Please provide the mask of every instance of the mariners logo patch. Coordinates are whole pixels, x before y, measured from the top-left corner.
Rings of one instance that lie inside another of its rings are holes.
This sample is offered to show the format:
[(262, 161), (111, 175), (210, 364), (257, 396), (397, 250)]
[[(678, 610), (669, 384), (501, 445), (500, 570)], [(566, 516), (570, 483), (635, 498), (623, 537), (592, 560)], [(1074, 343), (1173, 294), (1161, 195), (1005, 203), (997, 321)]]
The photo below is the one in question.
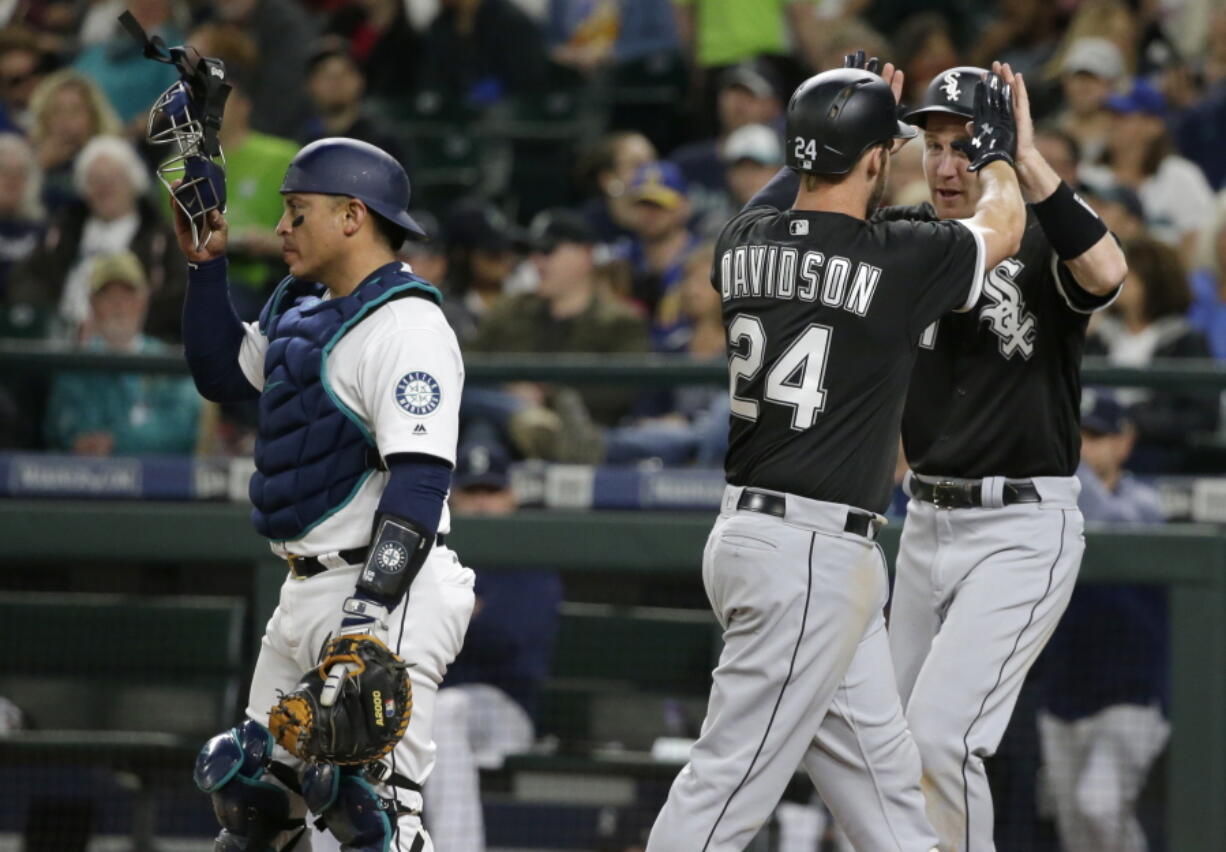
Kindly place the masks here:
[(384, 572), (395, 573), (401, 570), (408, 564), (408, 551), (402, 544), (396, 541), (387, 541), (378, 546), (375, 557), (375, 562)]
[(397, 384), (394, 394), (397, 404), (408, 413), (415, 416), (425, 416), (434, 412), (439, 406), (441, 399), (441, 390), (439, 384), (430, 374), (418, 370), (404, 375)]

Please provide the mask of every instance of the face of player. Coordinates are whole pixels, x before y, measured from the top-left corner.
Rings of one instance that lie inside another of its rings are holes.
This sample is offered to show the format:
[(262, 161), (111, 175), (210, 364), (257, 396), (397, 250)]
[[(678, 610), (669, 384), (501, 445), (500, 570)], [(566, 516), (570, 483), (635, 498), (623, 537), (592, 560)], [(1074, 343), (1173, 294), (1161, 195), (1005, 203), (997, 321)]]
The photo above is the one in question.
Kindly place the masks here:
[(275, 232), (282, 240), (282, 256), (291, 275), (307, 280), (323, 280), (344, 249), (342, 225), (345, 205), (333, 196), (299, 193), (291, 193), (283, 196), (285, 208)]
[(966, 156), (952, 147), (954, 142), (969, 139), (964, 117), (948, 113), (930, 113), (923, 133), (924, 149), (924, 170), (934, 207), (940, 219), (971, 217), (982, 192), (977, 174), (967, 171), (969, 162)]
[(539, 275), (538, 294), (547, 301), (564, 296), (590, 279), (593, 265), (591, 248), (580, 244), (561, 242), (548, 252), (537, 252), (533, 256)]

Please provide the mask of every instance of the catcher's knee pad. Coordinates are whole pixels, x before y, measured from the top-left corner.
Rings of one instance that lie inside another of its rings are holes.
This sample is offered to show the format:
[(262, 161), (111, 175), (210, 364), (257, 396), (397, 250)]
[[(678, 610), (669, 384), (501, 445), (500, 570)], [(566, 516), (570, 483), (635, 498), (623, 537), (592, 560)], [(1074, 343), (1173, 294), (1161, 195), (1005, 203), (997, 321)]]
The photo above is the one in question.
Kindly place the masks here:
[(274, 852), (272, 843), (278, 834), (301, 825), (303, 821), (290, 818), (290, 801), (285, 788), (272, 782), (269, 770), (273, 749), (273, 740), (268, 730), (254, 720), (247, 720), (240, 725), (209, 740), (198, 755), (193, 775), (197, 788), (211, 796), (215, 815), (223, 829), (216, 841), (215, 852)]
[(388, 852), (395, 833), (398, 816), (406, 812), (394, 799), (379, 796), (362, 768), (319, 763), (308, 765), (302, 776), (302, 795), (311, 811), (319, 818), (317, 825), (321, 823), (341, 842), (343, 852)]

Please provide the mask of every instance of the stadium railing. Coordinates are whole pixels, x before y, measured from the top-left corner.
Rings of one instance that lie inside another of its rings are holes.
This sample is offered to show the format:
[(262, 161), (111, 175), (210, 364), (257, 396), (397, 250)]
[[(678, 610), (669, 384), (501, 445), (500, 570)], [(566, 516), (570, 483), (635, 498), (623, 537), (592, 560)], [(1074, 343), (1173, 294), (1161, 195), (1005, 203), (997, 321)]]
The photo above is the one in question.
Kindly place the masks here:
[[(1217, 526), (1178, 524), (1142, 531), (1129, 528), (1090, 528), (1082, 574), (1083, 582), (1154, 583), (1170, 590), (1172, 728), (1166, 783), (1166, 825), (1169, 849), (1224, 850), (1226, 811), (1219, 806), (1226, 798), (1226, 669), (1226, 540)], [(12, 562), (94, 559), (100, 554), (129, 563), (166, 561), (167, 554), (184, 563), (244, 563), (253, 566), (252, 615), (258, 626), (272, 610), (285, 569), (250, 530), (247, 509), (234, 504), (9, 500), (0, 502), (0, 537)], [(698, 564), (711, 519), (705, 513), (523, 512), (507, 518), (456, 517), (452, 535), (466, 563), (487, 570), (546, 565), (564, 572), (608, 574), (630, 583), (689, 576), (697, 582)], [(595, 752), (578, 762), (573, 755), (527, 759), (523, 771), (562, 773), (581, 770), (630, 775), (642, 772), (643, 760), (632, 752), (602, 760)], [(572, 619), (611, 618), (610, 625), (623, 624), (632, 611), (594, 610), (570, 613)], [(897, 547), (898, 525), (887, 526), (881, 541), (891, 559)], [(702, 654), (690, 631), (689, 654)], [(600, 646), (612, 655), (618, 651), (607, 642)]]

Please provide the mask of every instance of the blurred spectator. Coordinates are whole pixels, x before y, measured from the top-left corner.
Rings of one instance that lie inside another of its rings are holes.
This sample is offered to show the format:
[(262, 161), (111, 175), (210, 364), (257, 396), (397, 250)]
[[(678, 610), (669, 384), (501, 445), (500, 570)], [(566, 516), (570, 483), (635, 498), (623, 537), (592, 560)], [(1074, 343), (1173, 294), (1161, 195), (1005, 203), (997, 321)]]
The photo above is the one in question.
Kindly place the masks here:
[[(738, 212), (755, 194), (765, 186), (784, 164), (784, 152), (778, 133), (772, 128), (759, 123), (741, 127), (728, 136), (722, 151), (722, 159), (725, 165), (725, 174), (732, 202), (732, 213)], [(720, 229), (726, 223), (719, 222)]]
[[(1038, 716), (1045, 793), (1054, 812), (1062, 848), (1079, 852), (1142, 852), (1149, 847), (1134, 809), (1151, 767), (1169, 739), (1168, 624), (1164, 591), (1156, 585), (1078, 585), (1044, 656), (1043, 705)], [(1137, 480), (1122, 467), (1132, 451), (1135, 431), (1122, 406), (1106, 390), (1085, 389), (1082, 402), (1082, 462), (1077, 473), (1082, 488), (1078, 503), (1087, 521), (1139, 525), (1164, 522), (1157, 491)]]
[(1113, 116), (1104, 159), (1106, 167), (1084, 168), (1082, 176), (1087, 182), (1098, 184), (1112, 181), (1134, 189), (1144, 205), (1149, 230), (1153, 236), (1176, 247), (1185, 263), (1191, 263), (1203, 230), (1211, 219), (1213, 210), (1212, 192), (1200, 170), (1192, 163), (1174, 153), (1171, 138), (1165, 122), (1166, 106), (1162, 94), (1145, 81), (1138, 79), (1129, 93), (1111, 97), (1107, 104)]
[(1085, 37), (1074, 40), (1062, 60), (1060, 78), (1066, 108), (1055, 119), (1056, 126), (1076, 139), (1079, 151), (1079, 162), (1094, 163), (1102, 157), (1112, 125), (1112, 114), (1107, 108), (1107, 101), (1116, 91), (1125, 72), (1123, 57), (1114, 43), (1102, 37)]
[(1211, 242), (1204, 265), (1195, 271), (1191, 279), (1193, 301), (1188, 316), (1190, 325), (1206, 335), (1213, 357), (1226, 361), (1226, 190), (1217, 198), (1217, 214), (1214, 224)]
[(752, 64), (745, 64), (726, 69), (720, 77), (716, 103), (719, 126), (716, 136), (681, 146), (668, 159), (679, 167), (685, 180), (694, 218), (704, 230), (711, 227), (717, 219), (725, 216), (729, 208), (729, 189), (722, 150), (729, 136), (740, 128), (750, 125), (767, 125), (775, 128), (783, 113), (779, 91), (770, 77)]
[[(178, 71), (171, 65), (150, 62), (143, 54), (143, 47), (122, 27), (114, 29), (109, 39), (84, 48), (72, 64), (76, 69), (93, 80), (102, 90), (123, 123), (132, 129), (131, 138), (139, 138), (145, 131), (144, 118), (153, 102), (165, 89), (178, 80)], [(177, 24), (174, 0), (133, 0), (128, 7), (150, 36), (158, 35), (169, 45), (180, 45), (184, 40), (184, 33)]]
[(308, 63), (307, 87), (315, 112), (315, 117), (308, 123), (302, 138), (305, 143), (325, 137), (345, 136), (365, 141), (386, 151), (407, 168), (408, 164), (400, 142), (378, 119), (364, 113), (362, 101), (367, 87), (367, 81), (361, 68), (349, 52), (344, 40), (334, 37), (327, 37), (318, 43)]
[(613, 246), (633, 239), (632, 227), (637, 209), (626, 190), (639, 166), (657, 160), (656, 150), (645, 136), (633, 131), (618, 131), (607, 135), (581, 160), (581, 175), (583, 182), (589, 184), (597, 193), (582, 206), (582, 212), (600, 244)]
[[(595, 236), (582, 216), (570, 210), (545, 211), (534, 220), (529, 238), (540, 279), (536, 292), (508, 296), (495, 305), (480, 325), (469, 351), (496, 353), (639, 353), (648, 350), (647, 325), (632, 309), (608, 294), (597, 277)], [(612, 426), (628, 413), (639, 395), (635, 389), (590, 387), (578, 392), (562, 387), (522, 383), (502, 389), (466, 388), (462, 413), (466, 430), (474, 427), (508, 439), (522, 455), (565, 461), (591, 461), (599, 455), (598, 426)]]
[(544, 85), (547, 73), (547, 59), (543, 31), (510, 0), (442, 0), (442, 9), (425, 35), (419, 57), (419, 91), (432, 93), (447, 103), (464, 103), (473, 107), (487, 107), (509, 95), (536, 92)]
[(1037, 79), (1041, 68), (1057, 50), (1061, 31), (1058, 5), (1042, 0), (1003, 0), (998, 4), (996, 13), (968, 50), (969, 64), (988, 68), (995, 59), (1009, 63), (1015, 71)]
[(256, 318), (270, 290), (285, 273), (281, 255), (281, 241), (274, 232), (283, 209), (279, 188), (289, 163), (299, 150), (295, 142), (256, 131), (253, 126), (256, 105), (250, 93), (265, 67), (254, 41), (237, 27), (226, 24), (205, 24), (192, 34), (191, 41), (201, 52), (223, 60), (231, 88), (219, 137), (226, 160), (227, 205), (226, 218), (229, 225), (229, 241), (231, 296), (239, 317), (250, 322)]
[(1083, 197), (1103, 220), (1114, 235), (1123, 242), (1128, 242), (1146, 237), (1144, 208), (1139, 197), (1131, 188), (1108, 183), (1100, 188), (1092, 185), (1084, 187)]
[(686, 194), (686, 183), (679, 169), (672, 163), (663, 161), (642, 166), (631, 181), (629, 192), (631, 198), (639, 209), (634, 222), (635, 240), (629, 244), (627, 254), (632, 276), (631, 294), (646, 310), (652, 321), (652, 344), (655, 351), (674, 352), (683, 350), (688, 339), (689, 326), (681, 312), (681, 298), (678, 286), (683, 276), (684, 262), (700, 239), (689, 230), (690, 207)]
[[(310, 117), (310, 106), (302, 81), (305, 75), (307, 61), (317, 30), (312, 17), (305, 14), (294, 0), (216, 0), (211, 4), (220, 21), (240, 29), (255, 42), (258, 59), (257, 72), (246, 79), (251, 103), (251, 122), (256, 131), (291, 139)], [(228, 103), (226, 121), (230, 120), (230, 107)]]
[(30, 320), (34, 328), (42, 327), (54, 336), (77, 338), (89, 313), (89, 270), (92, 257), (131, 249), (140, 260), (149, 293), (148, 320), (144, 332), (169, 341), (179, 341), (186, 268), (175, 247), (173, 233), (148, 196), (150, 178), (133, 147), (117, 136), (99, 136), (88, 143), (76, 160), (74, 175), (78, 192), (84, 200), (64, 207), (51, 221), (42, 243), (26, 261), (13, 267), (9, 283), (10, 320), (15, 309)]
[[(1102, 314), (1087, 339), (1086, 354), (1105, 354), (1113, 365), (1143, 368), (1157, 358), (1208, 358), (1211, 354), (1204, 336), (1190, 326), (1186, 316), (1191, 300), (1183, 265), (1173, 248), (1145, 237), (1124, 247), (1129, 270), (1125, 284), (1109, 313)], [(1188, 440), (1198, 433), (1214, 432), (1218, 417), (1216, 398), (1186, 392), (1136, 388), (1120, 390), (1119, 399), (1129, 406), (1130, 416), (1136, 426), (1139, 439), (1129, 466), (1140, 472), (1184, 472), (1192, 455)]]
[(340, 7), (327, 26), (328, 32), (340, 35), (347, 41), (349, 54), (356, 63), (372, 96), (397, 97), (417, 90), (416, 69), (412, 60), (422, 51), (420, 40), (408, 21), (403, 3), (398, 0), (360, 0)]
[[(397, 254), (397, 258), (411, 264), (414, 273), (436, 286), (442, 286), (446, 279), (448, 265), (445, 247), (442, 241), (440, 226), (433, 214), (425, 210), (419, 209), (410, 211), (410, 215), (426, 233), (426, 238), (406, 239)], [(447, 301), (443, 305), (446, 310)]]
[(962, 64), (952, 37), (952, 32), (947, 18), (936, 12), (924, 12), (906, 17), (893, 36), (897, 57), (896, 64), (905, 70), (905, 87), (902, 98), (904, 103), (920, 103), (923, 99), (927, 86), (936, 75), (952, 67)]
[(504, 294), (504, 288), (515, 269), (518, 259), (514, 248), (515, 236), (514, 230), (503, 214), (490, 203), (476, 199), (466, 199), (457, 203), (450, 212), (442, 229), (446, 250), (446, 277), (444, 289), (448, 296), (444, 309), (459, 339), (471, 339), (486, 315)]
[(708, 122), (715, 113), (716, 95), (724, 70), (756, 59), (770, 65), (781, 80), (780, 89), (788, 92), (807, 75), (821, 69), (823, 41), (817, 16), (815, 0), (674, 0), (680, 40), (702, 91), (699, 121)]
[[(97, 372), (61, 373), (53, 379), (45, 423), (48, 448), (84, 455), (188, 454), (194, 451), (202, 404), (190, 378), (181, 377)], [(84, 346), (87, 351), (150, 354), (167, 352), (167, 346), (142, 334), (151, 291), (137, 255), (128, 251), (92, 257), (88, 270), (90, 312)]]
[[(497, 570), (479, 571), (476, 581), (476, 603), (460, 655), (449, 668), (436, 700), (434, 738), (437, 747), (435, 767), (425, 785), (425, 822), (437, 848), (451, 852), (482, 852), (486, 849), (478, 769), (499, 769), (507, 755), (529, 750), (535, 741), (534, 720), (541, 690), (549, 678), (558, 629), (562, 587), (558, 573), (548, 570)], [(509, 479), (507, 456), (496, 446), (472, 445), (460, 447), (450, 500), (451, 510), (458, 515), (506, 516), (515, 512), (518, 504)]]
[(1210, 20), (1208, 47), (1197, 81), (1190, 69), (1180, 69), (1167, 76), (1167, 83), (1173, 78), (1184, 84), (1183, 88), (1190, 93), (1192, 102), (1184, 105), (1174, 123), (1174, 132), (1180, 152), (1201, 167), (1210, 183), (1216, 189), (1226, 188), (1226, 157), (1221, 156), (1221, 140), (1226, 137), (1226, 6), (1219, 3)]
[(608, 63), (624, 63), (676, 53), (679, 48), (675, 17), (670, 0), (549, 0), (549, 21), (548, 32), (552, 58), (559, 63), (588, 73)]
[(1056, 173), (1058, 177), (1071, 187), (1078, 188), (1081, 182), (1078, 176), (1078, 166), (1082, 158), (1080, 144), (1072, 134), (1056, 126), (1045, 126), (1035, 131), (1035, 143), (1040, 153)]
[[(604, 462), (622, 464), (653, 458), (670, 465), (692, 463), (712, 467), (721, 467), (727, 447), (730, 399), (725, 389), (717, 385), (680, 386), (664, 395), (667, 401), (665, 408), (626, 425), (612, 428), (605, 433)], [(680, 286), (683, 314), (691, 330), (686, 350), (695, 360), (710, 361), (725, 358), (726, 343), (720, 294), (711, 284), (711, 270), (714, 257), (714, 244), (705, 243), (694, 250), (685, 261), (684, 278)]]
[[(611, 61), (621, 28), (622, 11), (618, 0), (549, 0), (549, 28), (550, 54), (554, 61), (586, 74), (590, 74)], [(667, 24), (672, 21), (662, 17), (661, 22)]]
[(11, 25), (0, 29), (0, 132), (26, 132), (30, 124), (29, 108), (33, 92), (44, 77), (49, 63), (48, 58), (39, 47), (34, 33), (21, 26)]
[(121, 126), (118, 118), (105, 96), (95, 83), (77, 70), (66, 69), (47, 76), (30, 96), (30, 136), (44, 179), (43, 201), (49, 213), (54, 214), (62, 207), (79, 197), (73, 189), (73, 161), (80, 152), (93, 137), (120, 133)]
[[(45, 224), (45, 216), (41, 201), (41, 172), (34, 158), (33, 151), (25, 139), (14, 133), (0, 133), (0, 304), (6, 299), (9, 275), (13, 265), (26, 259), (36, 249)], [(5, 318), (0, 318), (0, 330), (6, 326)]]

